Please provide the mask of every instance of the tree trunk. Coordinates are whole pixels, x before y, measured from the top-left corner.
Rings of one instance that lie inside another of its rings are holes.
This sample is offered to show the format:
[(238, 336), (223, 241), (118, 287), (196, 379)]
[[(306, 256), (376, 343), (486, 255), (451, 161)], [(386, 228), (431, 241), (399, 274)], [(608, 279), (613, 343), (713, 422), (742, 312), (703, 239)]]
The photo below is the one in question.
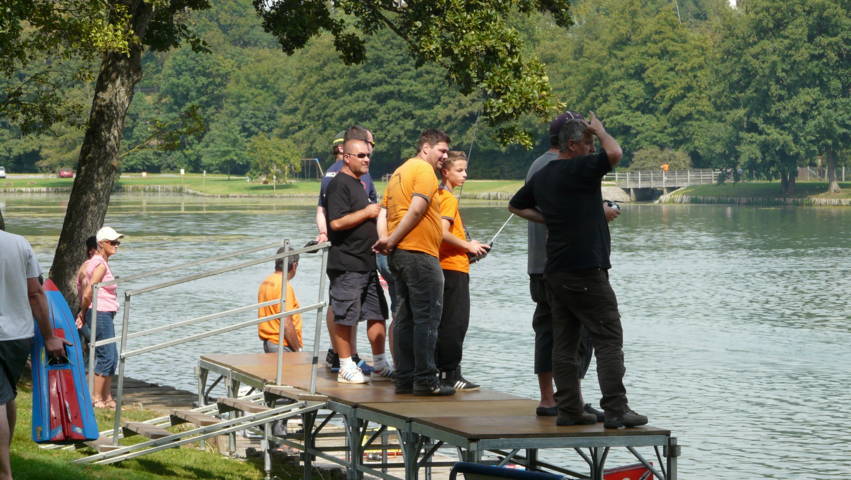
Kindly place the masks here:
[(4, 219), (2, 213), (2, 211), (0, 211), (0, 230), (5, 230), (5, 224)]
[(836, 172), (836, 155), (832, 150), (828, 150), (825, 154), (827, 169), (828, 184), (827, 193), (839, 193), (841, 190), (837, 177)]
[(790, 196), (795, 193), (796, 177), (796, 171), (781, 171), (781, 188), (783, 196)]
[[(119, 152), (126, 113), (132, 101), (135, 86), (142, 77), (141, 58), (144, 47), (140, 42), (131, 47), (129, 54), (113, 52), (104, 55), (96, 85), (90, 116), (80, 154), (79, 163), (51, 270), (50, 275), (71, 305), (76, 305), (75, 276), (78, 268), (86, 258), (85, 240), (96, 232), (103, 224), (118, 171)], [(153, 14), (151, 5), (141, 0), (127, 0), (128, 8), (132, 15), (132, 26), (139, 39), (143, 37)]]

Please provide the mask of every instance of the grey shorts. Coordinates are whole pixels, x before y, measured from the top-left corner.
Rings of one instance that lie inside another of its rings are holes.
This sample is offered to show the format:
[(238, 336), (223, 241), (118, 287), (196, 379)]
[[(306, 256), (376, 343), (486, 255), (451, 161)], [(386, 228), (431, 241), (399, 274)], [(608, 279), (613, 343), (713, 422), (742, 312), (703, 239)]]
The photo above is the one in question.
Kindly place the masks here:
[(0, 341), (0, 405), (4, 405), (14, 400), (17, 393), (16, 385), (23, 371), (31, 349), (32, 338), (24, 339), (4, 341)]
[(388, 309), (385, 297), (376, 271), (366, 272), (344, 272), (330, 271), (329, 275), (330, 281), (330, 301), (334, 314), (335, 324), (352, 326), (362, 321), (382, 321), (388, 318)]

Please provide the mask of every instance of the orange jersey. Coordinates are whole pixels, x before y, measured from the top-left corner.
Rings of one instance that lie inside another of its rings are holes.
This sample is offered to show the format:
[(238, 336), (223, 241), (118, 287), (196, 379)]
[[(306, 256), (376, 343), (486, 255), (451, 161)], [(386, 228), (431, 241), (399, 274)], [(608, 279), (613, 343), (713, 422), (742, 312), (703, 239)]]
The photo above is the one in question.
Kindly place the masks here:
[[(449, 231), (452, 235), (462, 240), (466, 241), (466, 235), (458, 207), (459, 203), (457, 198), (448, 190), (440, 187), (437, 197), (439, 201), (439, 211), (442, 219), (448, 220), (451, 223)], [(440, 264), (442, 269), (469, 273), (469, 259), (466, 250), (450, 244), (446, 242), (442, 242), (439, 251)]]
[[(282, 272), (275, 272), (267, 277), (260, 286), (258, 293), (258, 303), (268, 302), (267, 301), (280, 299), (282, 282)], [(277, 343), (280, 329), (280, 319), (275, 319), (258, 324), (258, 335), (261, 340), (267, 340), (273, 343)], [(286, 312), (300, 308), (299, 302), (296, 297), (291, 283), (287, 282)], [(261, 318), (280, 313), (280, 304), (272, 304), (274, 305), (258, 308), (258, 318)], [(292, 321), (298, 337), (299, 341), (303, 343), (302, 336), (302, 321), (300, 313), (292, 315)], [(284, 337), (283, 343), (295, 351), (295, 347), (290, 345)]]
[(387, 219), (388, 233), (392, 233), (396, 228), (409, 209), (414, 196), (420, 196), (428, 202), (428, 206), (424, 215), (418, 223), (395, 247), (406, 250), (423, 252), (438, 258), (442, 236), (442, 230), (436, 197), (439, 185), (433, 167), (425, 160), (415, 157), (408, 160), (395, 170), (388, 183), (382, 201), (382, 206), (387, 209)]

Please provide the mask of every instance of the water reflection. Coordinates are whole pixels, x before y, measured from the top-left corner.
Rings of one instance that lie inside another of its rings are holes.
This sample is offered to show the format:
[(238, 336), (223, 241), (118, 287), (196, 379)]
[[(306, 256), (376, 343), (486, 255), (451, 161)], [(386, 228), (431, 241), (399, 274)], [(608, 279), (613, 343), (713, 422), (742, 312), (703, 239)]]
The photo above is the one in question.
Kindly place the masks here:
[[(851, 472), (851, 351), (851, 326), (848, 295), (851, 289), (851, 211), (847, 209), (624, 205), (624, 214), (612, 225), (613, 253), (612, 281), (621, 305), (626, 338), (627, 382), (632, 406), (651, 417), (651, 424), (671, 428), (684, 446), (679, 469), (683, 478), (835, 478)], [(285, 202), (115, 195), (106, 221), (128, 235), (112, 266), (120, 276), (289, 238), (298, 246), (315, 236), (312, 201)], [(464, 354), (465, 376), (488, 387), (534, 398), (537, 389), (532, 370), (531, 303), (526, 272), (526, 224), (516, 217), (505, 227), (488, 258), (473, 267), (471, 277), (472, 319)], [(139, 297), (132, 303), (133, 330), (171, 324), (182, 319), (254, 302), (258, 283), (273, 267), (269, 264)], [(224, 339), (215, 336), (178, 349), (142, 356), (128, 370), (133, 377), (195, 389), (192, 370), (200, 353), (258, 352), (261, 346), (254, 329), (246, 329)], [(49, 265), (62, 220), (63, 198), (48, 195), (5, 197), (8, 229), (26, 235), (36, 247), (43, 266)], [(509, 215), (503, 205), (464, 202), (462, 210), (473, 237), (488, 240)], [(315, 300), (319, 261), (315, 256), (304, 256), (294, 285), (303, 305)], [(131, 344), (133, 348), (199, 331), (199, 327), (184, 327), (148, 341)], [(598, 396), (593, 375), (586, 383), (586, 398), (593, 402)], [(306, 315), (304, 339), (312, 340), (315, 317)], [(212, 322), (206, 329), (253, 317), (249, 314)], [(632, 461), (620, 452), (613, 452), (610, 465)], [(364, 335), (360, 335), (361, 351), (368, 351)]]

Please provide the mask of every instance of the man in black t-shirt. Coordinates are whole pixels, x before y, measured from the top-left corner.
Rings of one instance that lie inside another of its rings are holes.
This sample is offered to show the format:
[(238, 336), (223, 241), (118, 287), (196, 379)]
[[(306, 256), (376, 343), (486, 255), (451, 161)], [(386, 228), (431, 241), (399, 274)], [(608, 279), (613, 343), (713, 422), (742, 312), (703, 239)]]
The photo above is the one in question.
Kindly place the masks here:
[(373, 379), (391, 379), (392, 372), (384, 353), (386, 329), (385, 322), (389, 312), (378, 278), (375, 255), (371, 247), (378, 239), (376, 221), (381, 207), (376, 203), (371, 203), (361, 179), (369, 170), (371, 149), (366, 141), (354, 139), (345, 140), (343, 158), (344, 166), (328, 185), (327, 194), (327, 207), (329, 238), (332, 244), (329, 254), (327, 269), (331, 285), (330, 291), (331, 305), (334, 315), (333, 345), (340, 358), (340, 367), (337, 380), (341, 383), (367, 383), (363, 373), (352, 359), (352, 330), (361, 321), (367, 321), (367, 331), (373, 354)]
[[(606, 132), (602, 124), (592, 112), (589, 121), (571, 120), (564, 123), (559, 132), (559, 156), (536, 173), (512, 198), (509, 205), (509, 211), (529, 220), (546, 224), (548, 233), (546, 247), (547, 259), (544, 276), (548, 298), (552, 311), (553, 337), (553, 374), (557, 390), (555, 397), (558, 404), (557, 425), (594, 424), (596, 416), (584, 411), (580, 385), (580, 369), (577, 352), (580, 326), (584, 326), (590, 335), (596, 351), (598, 377), (602, 394), (601, 405), (604, 411), (606, 428), (632, 427), (647, 424), (647, 418), (629, 409), (624, 384), (623, 334), (615, 295), (608, 280), (610, 236), (602, 205), (601, 180), (621, 158), (622, 152), (618, 142)], [(594, 153), (594, 135), (600, 139), (601, 151)]]

